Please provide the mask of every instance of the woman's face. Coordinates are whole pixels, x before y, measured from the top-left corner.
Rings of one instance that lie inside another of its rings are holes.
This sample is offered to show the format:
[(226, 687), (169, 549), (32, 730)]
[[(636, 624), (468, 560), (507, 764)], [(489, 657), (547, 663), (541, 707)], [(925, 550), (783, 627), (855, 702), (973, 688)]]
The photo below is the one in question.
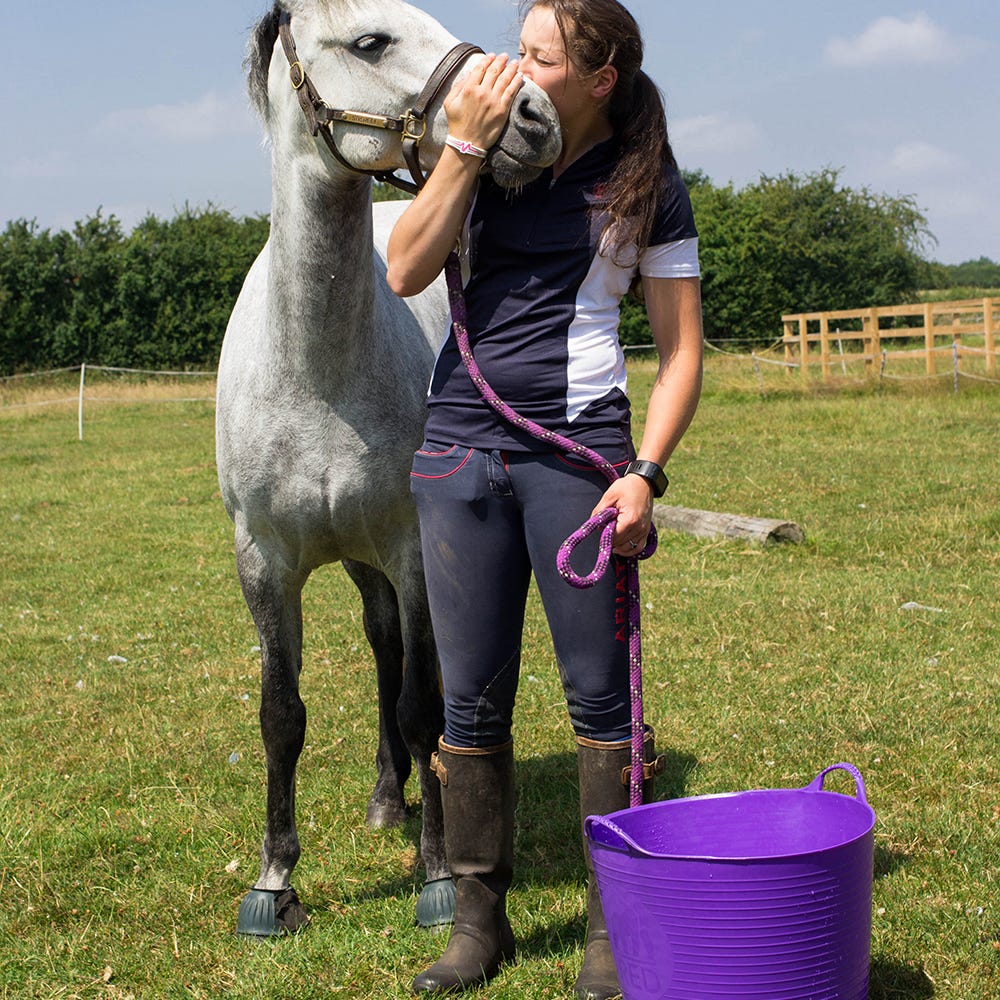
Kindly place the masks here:
[(580, 77), (575, 66), (568, 57), (555, 15), (549, 7), (535, 6), (528, 12), (522, 27), (520, 44), (519, 68), (522, 73), (545, 91), (558, 112), (562, 126), (571, 126), (582, 111), (591, 111), (596, 102), (586, 81)]

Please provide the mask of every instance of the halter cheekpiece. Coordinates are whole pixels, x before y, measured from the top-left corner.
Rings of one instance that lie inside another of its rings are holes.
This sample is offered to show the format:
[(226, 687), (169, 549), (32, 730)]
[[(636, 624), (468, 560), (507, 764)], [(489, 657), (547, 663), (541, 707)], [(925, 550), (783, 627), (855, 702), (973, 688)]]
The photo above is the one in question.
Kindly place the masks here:
[[(319, 94), (298, 57), (291, 29), (291, 14), (282, 10), (279, 20), (279, 36), (288, 63), (291, 83), (297, 95), (311, 135), (320, 135), (336, 160), (353, 172), (366, 174), (410, 193), (416, 193), (426, 181), (419, 160), (419, 147), (428, 130), (427, 113), (430, 106), (440, 95), (452, 76), (469, 56), (484, 50), (470, 43), (460, 43), (448, 52), (434, 70), (414, 104), (400, 117), (330, 107)], [(413, 182), (398, 177), (393, 171), (366, 170), (352, 165), (341, 152), (334, 139), (331, 126), (335, 123), (346, 123), (401, 133), (404, 157)]]

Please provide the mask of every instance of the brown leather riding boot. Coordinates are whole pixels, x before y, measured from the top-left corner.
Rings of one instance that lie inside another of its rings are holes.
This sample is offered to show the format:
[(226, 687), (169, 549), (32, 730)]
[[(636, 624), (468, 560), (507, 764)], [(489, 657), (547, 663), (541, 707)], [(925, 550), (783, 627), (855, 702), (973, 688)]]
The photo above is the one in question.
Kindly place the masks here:
[[(604, 743), (577, 737), (581, 824), (589, 815), (603, 815), (627, 808), (630, 803), (631, 741)], [(610, 1000), (621, 996), (621, 989), (612, 953), (587, 838), (584, 833), (583, 846), (588, 873), (587, 902), (588, 926), (583, 964), (575, 986), (574, 995), (581, 1000)], [(651, 801), (653, 794), (653, 776), (663, 771), (663, 759), (655, 757), (653, 729), (646, 726), (643, 802)]]
[(413, 993), (453, 993), (478, 987), (496, 975), (502, 964), (513, 959), (515, 952), (513, 935), (506, 915), (505, 898), (512, 878), (514, 818), (513, 743), (482, 749), (453, 748), (442, 741), (432, 762), (441, 783), (447, 858), (456, 887), (454, 924), (447, 945), (440, 959), (413, 980)]

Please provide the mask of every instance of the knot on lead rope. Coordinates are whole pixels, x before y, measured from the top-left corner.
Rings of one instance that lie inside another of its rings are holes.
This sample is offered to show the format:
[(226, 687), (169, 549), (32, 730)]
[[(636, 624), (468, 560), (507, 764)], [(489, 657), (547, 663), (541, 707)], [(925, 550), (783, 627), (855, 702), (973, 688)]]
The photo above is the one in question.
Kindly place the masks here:
[[(617, 508), (609, 507), (593, 516), (563, 542), (558, 551), (556, 560), (559, 573), (575, 589), (587, 589), (596, 585), (606, 572), (612, 555), (613, 539), (618, 513)], [(580, 576), (574, 569), (571, 563), (572, 555), (579, 544), (599, 529), (601, 533), (596, 560), (593, 570), (585, 576)], [(653, 555), (657, 546), (657, 537), (655, 527), (651, 526), (646, 545), (641, 552), (626, 558), (633, 559), (646, 559)]]

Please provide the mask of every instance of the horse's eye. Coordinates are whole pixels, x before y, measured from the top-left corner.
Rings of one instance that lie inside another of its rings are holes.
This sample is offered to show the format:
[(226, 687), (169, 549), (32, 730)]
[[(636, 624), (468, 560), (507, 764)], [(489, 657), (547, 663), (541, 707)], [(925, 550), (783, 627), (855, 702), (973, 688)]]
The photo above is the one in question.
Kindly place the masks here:
[(355, 41), (353, 48), (360, 53), (368, 56), (379, 55), (383, 52), (388, 45), (391, 39), (387, 35), (379, 34), (370, 34), (361, 37)]

